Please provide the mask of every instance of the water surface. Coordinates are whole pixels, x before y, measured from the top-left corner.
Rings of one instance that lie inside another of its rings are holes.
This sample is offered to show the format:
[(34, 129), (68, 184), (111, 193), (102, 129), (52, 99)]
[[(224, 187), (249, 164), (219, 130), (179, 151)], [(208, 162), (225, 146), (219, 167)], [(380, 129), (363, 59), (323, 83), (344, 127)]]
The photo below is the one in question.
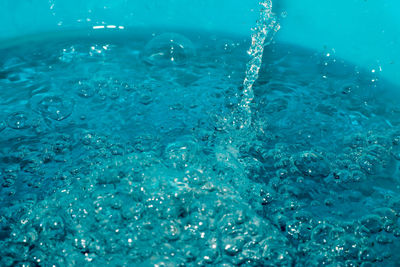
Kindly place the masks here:
[(0, 266), (75, 266), (100, 266), (108, 264), (115, 266), (306, 266), (395, 266), (399, 262), (400, 238), (400, 183), (398, 165), (400, 158), (400, 114), (398, 89), (381, 79), (378, 70), (363, 69), (337, 58), (331, 50), (317, 52), (286, 44), (277, 43), (266, 47), (258, 81), (253, 85), (254, 99), (250, 105), (252, 118), (250, 127), (240, 128), (243, 112), (238, 112), (247, 60), (248, 39), (214, 34), (186, 33), (168, 33), (161, 31), (126, 32), (101, 31), (47, 39), (38, 38), (0, 50), (0, 203)]

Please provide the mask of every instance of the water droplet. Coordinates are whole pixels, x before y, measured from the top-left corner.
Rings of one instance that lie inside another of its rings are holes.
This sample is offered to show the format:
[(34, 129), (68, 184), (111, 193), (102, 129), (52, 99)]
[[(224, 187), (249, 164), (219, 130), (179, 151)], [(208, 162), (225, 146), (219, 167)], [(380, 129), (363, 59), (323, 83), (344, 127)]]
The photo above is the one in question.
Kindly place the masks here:
[(165, 66), (169, 66), (182, 65), (187, 64), (189, 60), (193, 57), (195, 53), (195, 49), (193, 44), (190, 40), (183, 36), (179, 34), (173, 33), (164, 33), (154, 38), (146, 44), (143, 53), (143, 59), (148, 63), (152, 65)]
[(22, 111), (18, 112), (15, 112), (9, 115), (7, 121), (7, 123), (10, 128), (17, 129), (25, 129), (30, 127), (30, 122), (28, 114)]
[(70, 116), (73, 110), (74, 104), (73, 100), (68, 99), (64, 99), (60, 96), (50, 96), (44, 98), (39, 102), (38, 107), (39, 111), (41, 112), (43, 116), (45, 116), (54, 120), (60, 121), (65, 119)]

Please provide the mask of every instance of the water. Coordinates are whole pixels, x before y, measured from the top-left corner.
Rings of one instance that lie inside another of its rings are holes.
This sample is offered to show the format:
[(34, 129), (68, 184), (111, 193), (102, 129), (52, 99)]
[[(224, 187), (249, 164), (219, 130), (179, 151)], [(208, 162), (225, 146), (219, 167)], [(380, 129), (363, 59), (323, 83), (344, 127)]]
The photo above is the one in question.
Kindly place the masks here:
[(241, 101), (249, 40), (241, 37), (197, 33), (154, 31), (132, 32), (96, 30), (90, 33), (72, 33), (68, 35), (38, 38), (1, 50), (0, 81), (1, 94), (0, 135), (0, 266), (102, 266), (108, 264), (114, 266), (305, 266), (395, 266), (399, 262), (400, 212), (399, 186), (400, 116), (398, 89), (381, 79), (378, 72), (362, 69), (341, 60), (330, 51), (312, 51), (286, 44), (272, 44), (266, 48), (258, 79), (253, 86), (254, 98), (250, 106), (252, 119), (248, 127), (237, 127), (237, 108)]

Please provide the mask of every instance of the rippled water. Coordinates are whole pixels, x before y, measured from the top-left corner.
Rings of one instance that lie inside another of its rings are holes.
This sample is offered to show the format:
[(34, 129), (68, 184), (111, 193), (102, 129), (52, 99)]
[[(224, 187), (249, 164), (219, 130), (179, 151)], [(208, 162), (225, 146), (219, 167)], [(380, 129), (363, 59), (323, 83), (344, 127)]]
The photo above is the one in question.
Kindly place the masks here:
[(237, 110), (242, 94), (242, 83), (248, 57), (246, 51), (250, 40), (229, 36), (152, 32), (120, 34), (98, 31), (88, 34), (32, 40), (0, 51), (0, 79), (0, 266), (104, 266), (203, 266), (207, 265), (230, 266), (395, 266), (399, 263), (400, 239), (400, 183), (398, 162), (400, 158), (400, 109), (397, 88), (380, 79), (379, 71), (363, 70), (339, 59), (330, 51), (315, 52), (285, 44), (274, 44), (266, 48), (259, 78), (253, 87), (252, 124), (241, 130)]

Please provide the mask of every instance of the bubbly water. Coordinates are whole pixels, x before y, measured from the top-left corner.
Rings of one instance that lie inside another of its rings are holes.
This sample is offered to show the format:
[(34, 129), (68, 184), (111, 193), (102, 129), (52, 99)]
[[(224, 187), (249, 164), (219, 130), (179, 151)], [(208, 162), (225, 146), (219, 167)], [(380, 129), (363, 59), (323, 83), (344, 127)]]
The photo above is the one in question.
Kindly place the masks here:
[(139, 31), (123, 33), (110, 30), (98, 30), (90, 33), (31, 40), (0, 51), (0, 184), (0, 266), (240, 266), (398, 266), (400, 246), (400, 184), (399, 171), (400, 149), (400, 111), (398, 90), (379, 78), (379, 71), (363, 70), (337, 58), (332, 51), (315, 52), (284, 44), (266, 46), (258, 80), (251, 86), (254, 93), (251, 109), (252, 119), (247, 127), (239, 127), (237, 110), (243, 96), (243, 71), (248, 60), (248, 39), (221, 35)]

